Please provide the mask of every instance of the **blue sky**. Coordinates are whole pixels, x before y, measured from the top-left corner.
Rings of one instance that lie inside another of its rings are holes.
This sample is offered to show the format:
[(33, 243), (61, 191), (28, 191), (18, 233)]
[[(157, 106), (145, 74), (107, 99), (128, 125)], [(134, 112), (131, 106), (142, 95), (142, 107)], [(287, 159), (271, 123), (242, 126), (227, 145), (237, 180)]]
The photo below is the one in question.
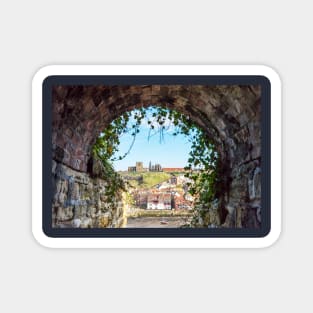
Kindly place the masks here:
[[(144, 163), (144, 167), (148, 167), (151, 160), (152, 164), (159, 163), (163, 167), (183, 167), (187, 165), (188, 156), (191, 146), (191, 144), (186, 136), (182, 135), (174, 136), (171, 134), (173, 130), (170, 127), (164, 134), (164, 139), (161, 143), (159, 133), (149, 138), (149, 126), (143, 121), (142, 125), (140, 127), (140, 132), (137, 134), (135, 142), (129, 154), (122, 160), (112, 162), (116, 170), (127, 170), (128, 166), (135, 166), (136, 161), (140, 161)], [(133, 137), (129, 134), (125, 134), (120, 137), (120, 144), (118, 153), (113, 157), (117, 157), (127, 152), (132, 142)]]

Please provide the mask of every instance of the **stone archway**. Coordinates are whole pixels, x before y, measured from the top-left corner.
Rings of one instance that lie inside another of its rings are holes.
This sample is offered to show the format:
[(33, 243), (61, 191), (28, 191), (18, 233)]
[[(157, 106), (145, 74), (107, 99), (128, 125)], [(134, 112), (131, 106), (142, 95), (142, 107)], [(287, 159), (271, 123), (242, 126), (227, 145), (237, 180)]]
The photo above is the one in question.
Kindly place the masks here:
[[(53, 106), (52, 139), (53, 149), (54, 215), (58, 218), (70, 219), (75, 215), (80, 214), (88, 217), (84, 226), (88, 226), (94, 221), (98, 211), (102, 204), (101, 191), (106, 186), (91, 178), (87, 171), (87, 166), (92, 146), (100, 132), (107, 127), (112, 120), (127, 111), (140, 107), (146, 107), (151, 105), (164, 106), (190, 116), (192, 120), (205, 130), (208, 135), (215, 143), (221, 158), (223, 177), (223, 191), (220, 197), (221, 208), (224, 212), (220, 222), (226, 227), (240, 227), (259, 228), (261, 220), (261, 182), (260, 178), (261, 148), (261, 86), (219, 86), (175, 85), (107, 86), (98, 86), (57, 86), (53, 88)], [(114, 226), (121, 226), (123, 222), (121, 209), (104, 216), (101, 223), (97, 222), (99, 227)]]

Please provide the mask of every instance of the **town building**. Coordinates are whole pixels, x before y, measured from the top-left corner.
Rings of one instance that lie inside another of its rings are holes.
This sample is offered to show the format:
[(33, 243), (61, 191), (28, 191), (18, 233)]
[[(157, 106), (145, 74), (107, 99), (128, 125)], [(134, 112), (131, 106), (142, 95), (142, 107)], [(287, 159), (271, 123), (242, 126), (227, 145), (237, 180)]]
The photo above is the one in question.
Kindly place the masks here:
[(170, 177), (170, 183), (173, 185), (177, 185), (177, 177), (173, 175), (173, 176)]
[(148, 189), (132, 192), (134, 203), (137, 208), (151, 210), (169, 210), (173, 209), (178, 210), (188, 210), (192, 209), (194, 200), (190, 194), (184, 194), (180, 192), (176, 191), (171, 188), (166, 188), (161, 191), (154, 189)]
[(136, 206), (140, 208), (145, 209), (147, 208), (148, 196), (149, 192), (145, 191), (140, 191), (134, 194), (133, 195), (134, 201)]
[(181, 195), (178, 195), (174, 197), (174, 209), (177, 210), (191, 210), (192, 208), (192, 202), (187, 200)]
[(147, 202), (147, 209), (150, 210), (171, 210), (172, 208), (172, 196), (171, 194), (163, 193), (151, 193), (148, 195)]

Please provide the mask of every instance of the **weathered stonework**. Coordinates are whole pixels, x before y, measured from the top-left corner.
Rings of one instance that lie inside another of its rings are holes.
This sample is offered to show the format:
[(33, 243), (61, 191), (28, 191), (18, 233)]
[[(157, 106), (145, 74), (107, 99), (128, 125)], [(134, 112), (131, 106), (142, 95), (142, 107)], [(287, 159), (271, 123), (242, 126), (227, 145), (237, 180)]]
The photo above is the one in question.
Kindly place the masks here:
[(108, 204), (105, 196), (106, 182), (98, 178), (91, 178), (89, 174), (81, 172), (71, 169), (65, 165), (53, 161), (52, 168), (52, 180), (53, 192), (52, 209), (53, 227), (65, 227), (86, 228), (97, 227), (101, 228), (110, 227), (122, 227), (126, 221), (124, 215), (122, 196), (113, 203)]
[[(91, 148), (100, 132), (107, 127), (112, 120), (126, 111), (141, 107), (146, 107), (152, 105), (162, 106), (173, 109), (190, 116), (192, 120), (205, 130), (208, 135), (215, 143), (221, 158), (223, 179), (222, 184), (222, 191), (219, 201), (219, 219), (208, 211), (207, 220), (213, 220), (221, 226), (228, 227), (243, 227), (260, 228), (261, 218), (261, 107), (260, 103), (261, 91), (260, 86), (207, 86), (185, 85), (146, 85), (144, 86), (56, 86), (53, 91), (53, 128), (52, 141), (53, 147), (55, 196), (53, 200), (54, 216), (58, 219), (74, 219), (75, 215), (87, 217), (84, 225), (97, 225), (103, 227), (111, 227), (115, 225), (121, 225), (119, 210), (109, 212), (104, 210), (105, 200), (102, 195), (105, 182), (90, 177), (87, 166), (91, 153)], [(63, 179), (64, 172), (72, 179)]]

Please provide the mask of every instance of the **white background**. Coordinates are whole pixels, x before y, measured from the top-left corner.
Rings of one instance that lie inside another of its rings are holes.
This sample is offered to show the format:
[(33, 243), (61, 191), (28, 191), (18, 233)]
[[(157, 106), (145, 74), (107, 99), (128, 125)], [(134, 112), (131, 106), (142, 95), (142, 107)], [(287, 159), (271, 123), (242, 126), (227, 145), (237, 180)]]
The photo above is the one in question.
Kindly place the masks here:
[[(0, 312), (93, 312), (98, 311), (121, 312), (196, 312), (200, 311), (229, 312), (312, 311), (311, 289), (312, 281), (312, 232), (311, 228), (313, 211), (311, 198), (312, 154), (312, 102), (310, 92), (312, 88), (312, 27), (312, 9), (309, 1), (154, 1), (116, 1), (109, 4), (103, 1), (2, 1), (0, 5), (0, 55), (1, 103), (0, 126), (1, 130), (0, 179), (1, 200), (0, 231), (1, 248), (0, 265)], [(39, 67), (50, 64), (150, 64), (266, 64), (277, 70), (283, 82), (284, 132), (283, 167), (284, 171), (283, 230), (280, 240), (271, 248), (256, 250), (55, 250), (43, 248), (36, 243), (31, 234), (31, 78)]]

